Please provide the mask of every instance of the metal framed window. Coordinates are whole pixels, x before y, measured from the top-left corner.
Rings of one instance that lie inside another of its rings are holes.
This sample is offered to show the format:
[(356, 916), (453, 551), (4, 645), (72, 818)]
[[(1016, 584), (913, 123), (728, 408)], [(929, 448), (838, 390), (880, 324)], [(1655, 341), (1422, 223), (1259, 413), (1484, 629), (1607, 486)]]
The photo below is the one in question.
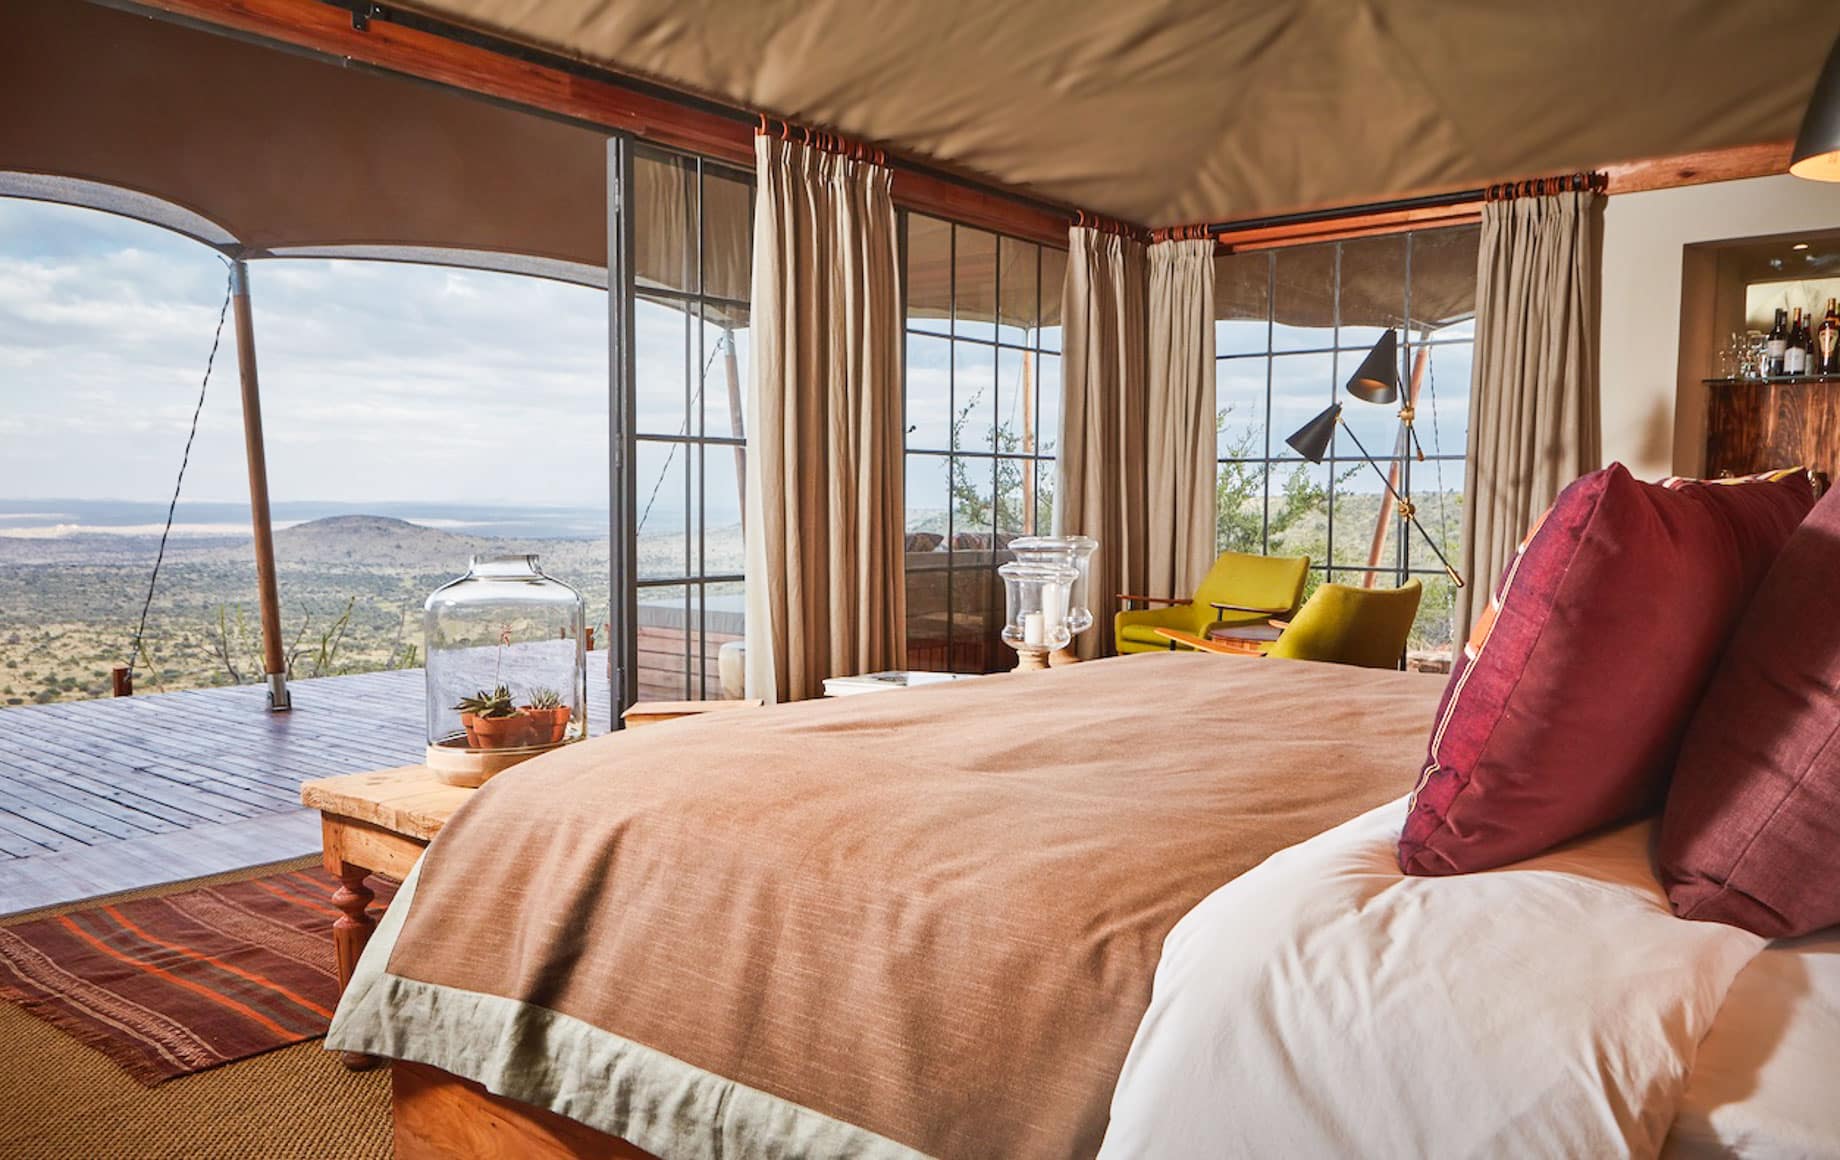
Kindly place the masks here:
[(749, 172), (695, 156), (633, 144), (622, 197), (628, 217), (631, 388), (628, 526), (631, 530), (629, 558), (631, 698), (666, 700), (739, 697), (739, 659), (732, 650), (725, 683), (722, 646), (743, 641), (745, 628), (743, 521), (753, 178)]
[(901, 215), (905, 287), (905, 422), (907, 634), (910, 668), (981, 673), (1001, 666), (1002, 589), (995, 570), (1008, 556), (1003, 547), (1015, 536), (1051, 532), (1060, 403), (1061, 291), (1067, 255), (1056, 249), (914, 213)]
[[(1447, 656), (1452, 642), (1452, 587), (1432, 553), (1383, 501), (1383, 487), (1345, 431), (1338, 434), (1325, 464), (1309, 465), (1285, 444), (1285, 438), (1331, 402), (1342, 401), (1346, 425), (1417, 506), (1419, 521), (1453, 559), (1459, 542), (1466, 453), (1478, 227), (1465, 226), (1229, 255), (1216, 258), (1217, 478), (1217, 546), (1221, 549), (1312, 558), (1312, 587), (1326, 579), (1355, 584), (1421, 579), (1426, 589), (1408, 651), (1417, 656)], [(1387, 326), (1400, 329), (1407, 374), (1423, 359), (1416, 425), (1427, 456), (1422, 462), (1406, 450), (1396, 408), (1364, 404), (1341, 393), (1344, 380)]]

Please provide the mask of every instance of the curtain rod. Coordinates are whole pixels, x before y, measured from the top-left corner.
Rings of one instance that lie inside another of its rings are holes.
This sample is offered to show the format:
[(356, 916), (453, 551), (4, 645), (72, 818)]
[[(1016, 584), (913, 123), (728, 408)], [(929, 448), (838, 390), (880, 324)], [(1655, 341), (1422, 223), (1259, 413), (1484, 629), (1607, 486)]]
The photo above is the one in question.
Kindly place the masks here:
[(1312, 211), (1304, 211), (1197, 226), (1177, 227), (1156, 231), (1160, 240), (1202, 236), (1219, 237), (1230, 234), (1286, 226), (1325, 223), (1380, 214), (1481, 204), (1487, 201), (1553, 194), (1569, 189), (1603, 191), (1607, 188), (1607, 174), (1601, 171), (1581, 172), (1498, 183), (1483, 187)]

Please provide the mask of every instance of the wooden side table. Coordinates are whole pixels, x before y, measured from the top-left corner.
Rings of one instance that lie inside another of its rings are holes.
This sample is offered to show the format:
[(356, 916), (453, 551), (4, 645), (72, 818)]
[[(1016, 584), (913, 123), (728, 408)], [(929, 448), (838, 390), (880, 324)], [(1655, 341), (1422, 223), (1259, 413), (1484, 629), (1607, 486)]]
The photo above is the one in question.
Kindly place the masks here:
[[(400, 880), (408, 874), (434, 836), (476, 790), (443, 784), (425, 766), (411, 766), (313, 780), (301, 785), (301, 804), (321, 811), (324, 867), (340, 882), (331, 899), (341, 916), (332, 924), (337, 975), (341, 995), (376, 925), (367, 908), (375, 896), (366, 881), (375, 872)], [(356, 1053), (342, 1053), (345, 1064), (357, 1071), (376, 1065), (376, 1059)]]
[(1211, 628), (1204, 637), (1171, 628), (1156, 628), (1156, 633), (1170, 641), (1170, 648), (1173, 652), (1181, 644), (1192, 649), (1233, 655), (1262, 656), (1283, 631), (1278, 625), (1269, 623), (1262, 625), (1247, 625)]
[(735, 709), (761, 708), (764, 703), (761, 699), (652, 702), (637, 702), (622, 712), (622, 718), (628, 728)]

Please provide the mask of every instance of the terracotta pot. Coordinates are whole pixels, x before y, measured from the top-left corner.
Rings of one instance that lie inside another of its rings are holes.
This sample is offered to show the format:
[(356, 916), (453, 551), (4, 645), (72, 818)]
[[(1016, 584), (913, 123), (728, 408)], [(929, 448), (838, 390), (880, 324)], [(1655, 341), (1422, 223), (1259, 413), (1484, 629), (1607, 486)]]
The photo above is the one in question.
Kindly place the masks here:
[(507, 717), (482, 717), (472, 713), (463, 714), (462, 719), (468, 738), (469, 747), (479, 749), (508, 749), (528, 744), (532, 721), (521, 711), (515, 715)]
[(572, 710), (565, 705), (550, 709), (540, 709), (525, 705), (520, 711), (530, 720), (529, 745), (553, 745), (562, 743), (572, 716)]

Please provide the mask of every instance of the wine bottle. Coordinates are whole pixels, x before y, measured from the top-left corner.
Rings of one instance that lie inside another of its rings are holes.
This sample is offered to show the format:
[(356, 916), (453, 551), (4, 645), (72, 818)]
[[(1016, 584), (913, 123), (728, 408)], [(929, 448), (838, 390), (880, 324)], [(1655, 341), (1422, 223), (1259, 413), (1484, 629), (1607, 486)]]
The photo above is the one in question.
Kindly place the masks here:
[(1787, 376), (1801, 376), (1807, 373), (1808, 342), (1803, 324), (1802, 309), (1798, 307), (1793, 310), (1793, 317), (1785, 344), (1783, 374)]
[(1840, 310), (1836, 310), (1840, 300), (1830, 297), (1817, 334), (1816, 345), (1818, 360), (1818, 372), (1823, 375), (1840, 374)]
[(1773, 324), (1766, 338), (1766, 349), (1768, 360), (1768, 375), (1773, 376), (1780, 376), (1784, 374), (1785, 359), (1788, 335), (1787, 330), (1787, 312), (1785, 308), (1777, 308), (1774, 314)]

